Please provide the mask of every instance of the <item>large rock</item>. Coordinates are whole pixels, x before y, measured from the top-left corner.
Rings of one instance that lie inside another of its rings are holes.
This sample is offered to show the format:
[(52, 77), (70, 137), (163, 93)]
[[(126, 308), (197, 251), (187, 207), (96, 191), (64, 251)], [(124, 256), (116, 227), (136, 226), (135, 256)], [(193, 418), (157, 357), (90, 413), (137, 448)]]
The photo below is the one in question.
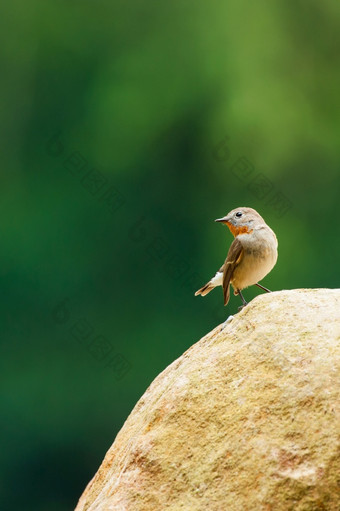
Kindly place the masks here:
[(216, 328), (188, 350), (157, 377), (139, 401), (125, 423), (95, 476), (87, 487), (78, 504), (77, 511), (158, 511), (167, 510), (204, 511), (340, 511), (340, 452), (339, 448), (340, 426), (339, 406), (340, 398), (340, 290), (316, 289), (286, 291), (260, 295), (230, 321)]

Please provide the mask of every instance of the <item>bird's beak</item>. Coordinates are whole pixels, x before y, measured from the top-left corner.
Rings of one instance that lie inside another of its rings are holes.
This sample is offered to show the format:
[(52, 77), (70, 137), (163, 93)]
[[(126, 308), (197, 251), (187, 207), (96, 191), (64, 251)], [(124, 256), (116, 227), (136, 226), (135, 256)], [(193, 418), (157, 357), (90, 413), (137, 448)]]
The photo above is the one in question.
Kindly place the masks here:
[(218, 222), (223, 223), (228, 225), (229, 222), (230, 224), (230, 219), (231, 221), (230, 217), (226, 216), (222, 218), (220, 218), (215, 220), (215, 222)]

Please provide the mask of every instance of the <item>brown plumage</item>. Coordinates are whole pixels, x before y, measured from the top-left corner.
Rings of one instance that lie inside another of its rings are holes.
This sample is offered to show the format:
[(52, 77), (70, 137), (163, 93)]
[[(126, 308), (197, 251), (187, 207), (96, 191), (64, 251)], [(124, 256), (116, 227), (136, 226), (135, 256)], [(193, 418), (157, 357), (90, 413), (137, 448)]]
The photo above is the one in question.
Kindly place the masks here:
[(241, 296), (244, 306), (246, 303), (241, 292), (245, 288), (251, 285), (257, 285), (263, 289), (269, 291), (258, 283), (265, 275), (269, 273), (276, 263), (277, 257), (277, 240), (275, 234), (265, 222), (263, 218), (252, 208), (241, 207), (233, 210), (226, 216), (216, 220), (227, 225), (235, 238), (230, 247), (225, 261), (214, 277), (195, 293), (196, 296), (200, 295), (204, 296), (217, 286), (222, 285), (224, 298), (224, 304), (227, 305), (230, 297), (230, 284), (234, 289), (234, 294), (238, 294)]

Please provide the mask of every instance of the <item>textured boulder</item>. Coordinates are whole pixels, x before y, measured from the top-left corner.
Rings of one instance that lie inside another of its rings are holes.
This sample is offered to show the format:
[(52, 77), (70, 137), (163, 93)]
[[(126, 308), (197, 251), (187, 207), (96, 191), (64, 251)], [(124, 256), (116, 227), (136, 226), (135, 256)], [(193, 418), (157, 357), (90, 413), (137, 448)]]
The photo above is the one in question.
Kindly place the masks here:
[(340, 290), (316, 289), (284, 291), (260, 295), (232, 319), (217, 327), (188, 350), (157, 377), (139, 401), (125, 423), (95, 476), (85, 490), (77, 506), (77, 511), (160, 511), (164, 510), (205, 511), (340, 511), (340, 382)]

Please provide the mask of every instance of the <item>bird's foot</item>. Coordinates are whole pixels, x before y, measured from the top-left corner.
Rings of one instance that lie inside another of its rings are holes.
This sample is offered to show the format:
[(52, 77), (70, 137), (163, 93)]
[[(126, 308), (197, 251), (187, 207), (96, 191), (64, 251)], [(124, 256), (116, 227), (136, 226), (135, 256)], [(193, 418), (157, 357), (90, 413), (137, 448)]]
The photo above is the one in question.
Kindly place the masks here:
[(243, 309), (242, 308), (248, 304), (244, 298), (242, 293), (240, 289), (238, 289), (237, 292), (238, 295), (240, 296), (243, 303), (243, 304), (240, 308), (239, 306), (239, 311)]

